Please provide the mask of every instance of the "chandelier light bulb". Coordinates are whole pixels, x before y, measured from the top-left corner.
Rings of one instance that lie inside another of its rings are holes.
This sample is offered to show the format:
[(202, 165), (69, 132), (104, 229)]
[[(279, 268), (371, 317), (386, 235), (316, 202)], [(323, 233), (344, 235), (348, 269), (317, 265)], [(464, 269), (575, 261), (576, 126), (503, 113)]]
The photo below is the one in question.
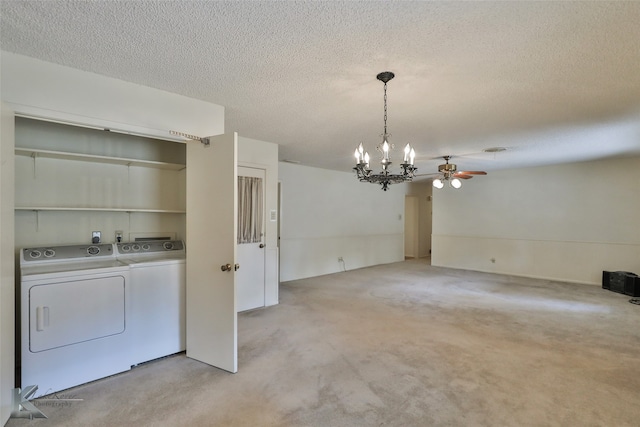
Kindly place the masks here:
[(457, 178), (454, 178), (450, 183), (453, 188), (458, 189), (462, 186), (462, 182)]
[(354, 153), (354, 156), (356, 160), (356, 166), (359, 164), (364, 163), (365, 161), (363, 144), (361, 142), (358, 147), (356, 149)]
[(368, 152), (365, 152), (364, 157), (364, 163), (365, 163), (367, 168), (369, 168), (369, 162), (370, 158)]
[(411, 150), (410, 144), (407, 144), (404, 149), (404, 160), (403, 158), (404, 163), (407, 163), (408, 159), (409, 161), (409, 156), (412, 149)]
[(414, 161), (416, 154), (414, 149), (412, 147), (409, 156), (409, 160), (410, 165), (414, 165)]
[(386, 139), (385, 139), (382, 145), (383, 157), (384, 160), (388, 160), (389, 158), (389, 148), (390, 148), (389, 144)]
[(444, 184), (443, 184), (442, 180), (438, 179), (434, 179), (436, 180), (433, 180), (433, 186), (438, 189), (439, 189), (443, 188)]

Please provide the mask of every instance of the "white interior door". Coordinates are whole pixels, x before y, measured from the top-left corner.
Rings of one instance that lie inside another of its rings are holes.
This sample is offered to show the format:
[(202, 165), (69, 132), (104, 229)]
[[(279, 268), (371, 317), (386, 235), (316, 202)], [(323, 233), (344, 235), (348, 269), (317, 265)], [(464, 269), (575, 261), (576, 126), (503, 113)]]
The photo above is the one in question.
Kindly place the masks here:
[[(239, 234), (237, 251), (238, 261), (242, 268), (237, 271), (237, 308), (239, 312), (265, 306), (265, 238), (264, 234), (265, 226), (265, 212), (266, 170), (248, 167), (238, 167), (238, 176), (243, 177), (248, 177), (260, 179), (262, 183), (260, 196), (246, 194), (245, 203), (240, 203), (240, 206), (247, 206), (247, 202), (257, 208), (243, 214), (239, 209), (238, 216), (244, 216), (244, 222), (256, 222), (260, 224), (260, 231), (258, 238), (243, 242)], [(239, 218), (239, 232), (241, 232), (243, 219)]]
[(233, 373), (237, 372), (237, 321), (235, 276), (237, 212), (237, 133), (210, 137), (210, 147), (197, 142), (188, 142), (187, 147), (187, 208), (186, 221), (187, 233), (186, 332), (186, 352), (187, 356)]

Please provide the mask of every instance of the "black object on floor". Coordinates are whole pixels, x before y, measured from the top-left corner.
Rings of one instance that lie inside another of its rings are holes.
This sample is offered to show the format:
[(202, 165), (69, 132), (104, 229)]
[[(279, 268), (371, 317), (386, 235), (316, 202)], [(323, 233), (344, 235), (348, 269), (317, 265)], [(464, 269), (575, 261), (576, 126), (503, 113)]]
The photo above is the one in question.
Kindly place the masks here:
[(603, 271), (602, 280), (602, 288), (634, 297), (640, 297), (640, 277), (634, 273), (622, 271), (608, 272), (610, 271)]

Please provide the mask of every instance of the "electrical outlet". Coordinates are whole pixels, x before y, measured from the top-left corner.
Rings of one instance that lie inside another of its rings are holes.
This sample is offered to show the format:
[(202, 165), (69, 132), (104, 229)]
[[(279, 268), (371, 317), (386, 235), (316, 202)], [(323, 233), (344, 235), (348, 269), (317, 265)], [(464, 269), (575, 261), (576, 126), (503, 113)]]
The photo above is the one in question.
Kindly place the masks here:
[(116, 231), (115, 232), (115, 239), (116, 243), (118, 243), (122, 242), (123, 238), (123, 231), (119, 230), (118, 230)]
[(338, 257), (338, 262), (344, 262), (343, 257)]
[(97, 244), (101, 243), (101, 232), (99, 231), (93, 231), (92, 234), (92, 242), (93, 244)]

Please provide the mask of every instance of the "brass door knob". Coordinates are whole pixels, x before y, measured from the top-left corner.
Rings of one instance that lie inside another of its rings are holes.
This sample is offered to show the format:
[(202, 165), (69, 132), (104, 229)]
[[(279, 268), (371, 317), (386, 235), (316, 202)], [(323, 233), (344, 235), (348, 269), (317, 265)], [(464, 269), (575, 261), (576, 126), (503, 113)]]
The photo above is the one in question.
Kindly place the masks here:
[(259, 248), (264, 248), (265, 246), (262, 242), (259, 246)]
[(221, 271), (225, 272), (226, 271), (231, 271), (231, 267), (232, 268), (231, 264), (226, 264), (221, 266)]

